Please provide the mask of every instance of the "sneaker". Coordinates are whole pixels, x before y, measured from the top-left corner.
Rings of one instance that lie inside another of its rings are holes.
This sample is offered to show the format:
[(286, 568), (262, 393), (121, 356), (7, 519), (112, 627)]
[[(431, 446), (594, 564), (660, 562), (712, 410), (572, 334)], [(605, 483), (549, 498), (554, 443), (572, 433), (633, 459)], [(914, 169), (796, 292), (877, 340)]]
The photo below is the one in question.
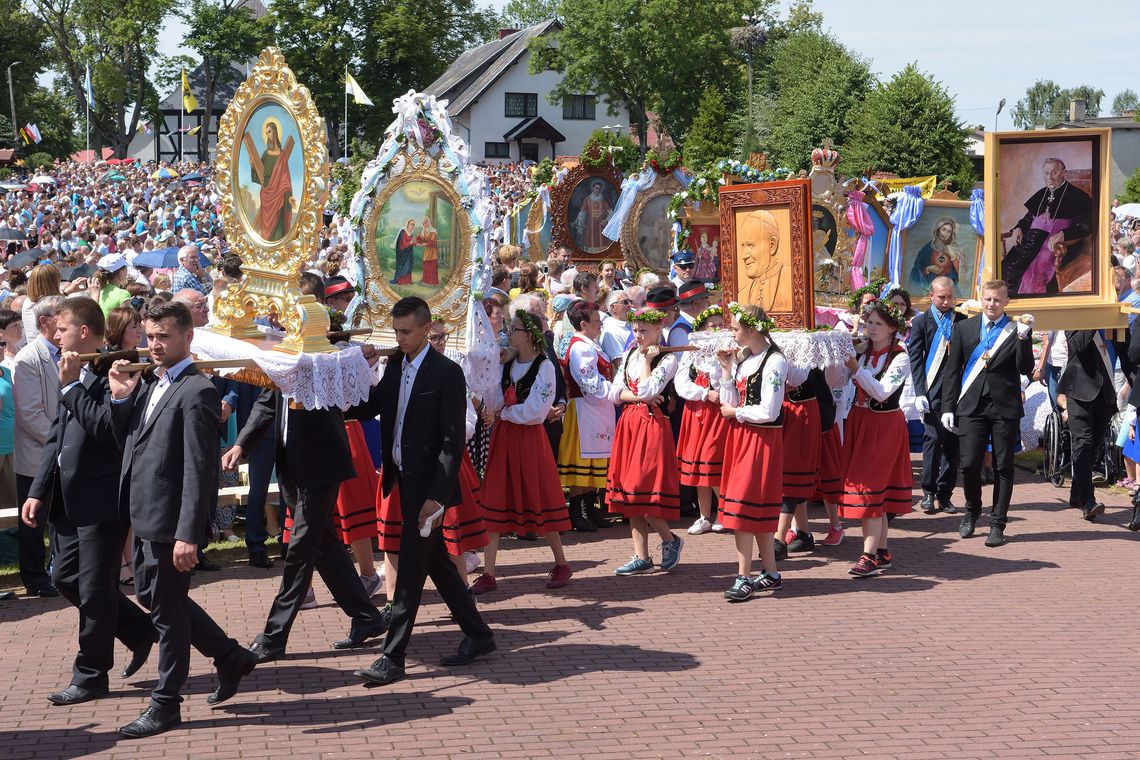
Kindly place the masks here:
[(482, 563), (477, 553), (473, 551), (464, 552), (464, 560), (467, 574), (470, 574), (480, 567)]
[(318, 606), (314, 591), (311, 586), (307, 591), (305, 598), (301, 606), (302, 610), (314, 609)]
[(476, 595), (479, 595), (493, 591), (497, 589), (497, 582), (494, 576), (483, 572), (470, 587), (471, 592)]
[(724, 598), (731, 602), (740, 602), (745, 601), (753, 595), (754, 591), (753, 583), (751, 578), (747, 576), (738, 576), (734, 582), (733, 587), (724, 592)]
[(655, 569), (654, 562), (650, 559), (644, 559), (634, 555), (628, 562), (615, 570), (615, 574), (623, 576), (652, 573)]
[(664, 571), (670, 570), (678, 564), (683, 543), (682, 537), (674, 534), (673, 540), (667, 543), (663, 542), (661, 545), (662, 561), (659, 568)]
[(849, 570), (849, 574), (858, 577), (869, 577), (879, 575), (880, 571), (875, 559), (866, 554), (862, 554), (859, 559)]
[(723, 533), (727, 531), (727, 530), (723, 524), (719, 522), (714, 522), (710, 530), (715, 533)]
[(826, 536), (821, 543), (826, 546), (836, 546), (840, 545), (844, 537), (844, 530), (842, 526), (834, 526), (830, 527)]
[(783, 541), (785, 544), (789, 544), (795, 539), (797, 535), (797, 531), (794, 529), (788, 529), (784, 537)]
[(778, 575), (772, 575), (768, 573), (762, 573), (752, 581), (753, 586), (756, 593), (768, 591), (774, 591), (782, 588), (782, 576)]
[(713, 525), (710, 520), (702, 516), (697, 518), (690, 528), (687, 531), (689, 535), (700, 535), (708, 532), (713, 529)]
[(876, 565), (881, 570), (891, 568), (892, 555), (889, 550), (880, 549), (877, 553), (876, 558)]
[(814, 552), (815, 547), (814, 537), (810, 533), (803, 531), (795, 531), (792, 539), (787, 542), (787, 552), (792, 553)]
[(360, 579), (366, 594), (369, 598), (373, 597), (379, 590), (382, 582), (379, 574), (374, 574), (371, 576), (360, 576)]
[(568, 563), (567, 564), (555, 565), (549, 575), (546, 588), (551, 589), (561, 588), (566, 586), (573, 573)]

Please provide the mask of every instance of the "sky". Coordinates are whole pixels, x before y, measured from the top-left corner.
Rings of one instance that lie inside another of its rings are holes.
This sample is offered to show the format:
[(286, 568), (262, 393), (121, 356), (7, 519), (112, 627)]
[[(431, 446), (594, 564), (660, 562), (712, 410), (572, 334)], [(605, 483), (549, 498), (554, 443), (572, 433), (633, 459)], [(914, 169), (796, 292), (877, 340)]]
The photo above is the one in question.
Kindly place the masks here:
[[(1113, 96), (1128, 87), (1140, 92), (1140, 17), (1137, 0), (1084, 0), (1078, 3), (1056, 0), (916, 0), (905, 2), (882, 0), (815, 0), (815, 9), (823, 14), (825, 27), (850, 49), (870, 60), (872, 71), (885, 80), (912, 61), (946, 87), (955, 100), (959, 117), (965, 125), (981, 124), (993, 130), (995, 110), (1003, 97), (1008, 103), (997, 119), (997, 129), (1013, 129), (1009, 111), (1037, 79), (1051, 79), (1063, 88), (1086, 84), (1105, 90), (1101, 114), (1108, 115)], [(160, 37), (160, 48), (174, 55), (184, 32), (181, 22), (172, 22)], [(500, 10), (508, 0), (489, 0), (490, 5)], [(786, 9), (789, 0), (780, 0)]]

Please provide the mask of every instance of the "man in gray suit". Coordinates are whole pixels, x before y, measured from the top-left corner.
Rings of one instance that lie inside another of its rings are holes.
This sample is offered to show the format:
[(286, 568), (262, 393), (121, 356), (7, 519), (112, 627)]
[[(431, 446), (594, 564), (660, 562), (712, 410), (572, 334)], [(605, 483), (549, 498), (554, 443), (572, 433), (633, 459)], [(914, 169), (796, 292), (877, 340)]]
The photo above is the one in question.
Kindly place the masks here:
[(206, 529), (212, 492), (218, 487), (220, 397), (211, 381), (197, 369), (189, 352), (193, 336), (193, 317), (184, 303), (170, 302), (151, 307), (143, 326), (156, 368), (155, 379), (141, 383), (139, 374), (124, 371), (125, 361), (116, 362), (108, 376), (115, 436), (124, 451), (119, 501), (128, 500), (134, 543), (135, 575), (139, 601), (148, 609), (159, 635), (159, 677), (148, 708), (134, 721), (118, 730), (124, 737), (137, 738), (162, 733), (181, 724), (179, 692), (188, 675), (191, 644), (215, 663), (220, 685), (207, 701), (213, 706), (235, 695), (241, 679), (255, 668), (256, 658), (221, 629), (189, 596), (190, 572), (197, 563), (197, 545)]
[[(13, 396), (15, 407), (14, 456), (18, 504), (24, 505), (43, 458), (44, 450), (57, 414), (60, 396), (60, 386), (57, 365), (60, 353), (56, 339), (56, 311), (64, 299), (58, 295), (39, 299), (33, 311), (38, 334), (27, 336), (28, 342), (16, 355), (13, 367)], [(29, 596), (53, 597), (57, 595), (46, 570), (46, 557), (44, 542), (47, 513), (35, 514), (32, 526), (20, 521), (18, 525), (19, 565), (21, 579)]]

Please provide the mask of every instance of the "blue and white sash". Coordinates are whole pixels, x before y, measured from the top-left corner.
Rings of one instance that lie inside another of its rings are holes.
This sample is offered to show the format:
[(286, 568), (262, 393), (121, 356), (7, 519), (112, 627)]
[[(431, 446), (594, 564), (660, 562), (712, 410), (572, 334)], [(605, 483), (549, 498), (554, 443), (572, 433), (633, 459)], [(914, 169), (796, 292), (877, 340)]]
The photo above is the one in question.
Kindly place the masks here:
[(929, 311), (931, 318), (934, 322), (936, 329), (935, 335), (925, 361), (925, 370), (927, 386), (929, 387), (940, 368), (947, 352), (951, 340), (953, 327), (953, 311), (943, 317), (933, 305)]
[(995, 323), (996, 329), (988, 330), (989, 335), (983, 334), (987, 331), (983, 320), (980, 327), (983, 333), (980, 337), (979, 342), (970, 356), (965, 367), (964, 377), (959, 395), (959, 400), (963, 398), (973, 383), (979, 377), (986, 365), (987, 361), (1015, 331), (1015, 325), (1008, 315), (1004, 315)]

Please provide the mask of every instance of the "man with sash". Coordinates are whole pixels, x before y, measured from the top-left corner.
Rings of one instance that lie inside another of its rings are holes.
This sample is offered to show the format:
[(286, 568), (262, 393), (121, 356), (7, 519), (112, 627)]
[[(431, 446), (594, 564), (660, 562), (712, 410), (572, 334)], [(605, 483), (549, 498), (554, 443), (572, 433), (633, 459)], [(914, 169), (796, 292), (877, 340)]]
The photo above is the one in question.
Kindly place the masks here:
[(951, 494), (956, 484), (959, 461), (959, 443), (957, 435), (941, 425), (943, 376), (946, 360), (949, 353), (954, 325), (966, 316), (955, 311), (954, 283), (949, 277), (941, 276), (932, 280), (930, 288), (931, 309), (914, 318), (907, 343), (910, 361), (916, 408), (924, 417), (922, 486), (924, 495), (920, 506), (927, 515), (939, 512), (956, 513), (957, 509), (951, 502)]
[(959, 434), (966, 513), (961, 521), (960, 534), (964, 539), (972, 535), (981, 510), (981, 470), (987, 445), (992, 441), (995, 480), (987, 548), (1005, 544), (1004, 530), (1012, 494), (1014, 449), (1023, 413), (1020, 378), (1033, 372), (1031, 333), (1034, 319), (1026, 313), (1015, 322), (1004, 312), (1009, 299), (1007, 284), (997, 279), (983, 284), (981, 298), (982, 314), (961, 321), (954, 327), (949, 355), (943, 373), (942, 426)]
[(1117, 407), (1116, 396), (1113, 380), (1116, 356), (1112, 343), (1106, 340), (1101, 330), (1080, 330), (1065, 332), (1068, 345), (1068, 360), (1058, 381), (1058, 400), (1064, 420), (1068, 423), (1071, 439), (1073, 477), (1069, 498), (1069, 505), (1082, 511), (1083, 518), (1090, 522), (1105, 510), (1105, 505), (1096, 501), (1092, 480), (1093, 466), (1103, 451), (1108, 424)]

